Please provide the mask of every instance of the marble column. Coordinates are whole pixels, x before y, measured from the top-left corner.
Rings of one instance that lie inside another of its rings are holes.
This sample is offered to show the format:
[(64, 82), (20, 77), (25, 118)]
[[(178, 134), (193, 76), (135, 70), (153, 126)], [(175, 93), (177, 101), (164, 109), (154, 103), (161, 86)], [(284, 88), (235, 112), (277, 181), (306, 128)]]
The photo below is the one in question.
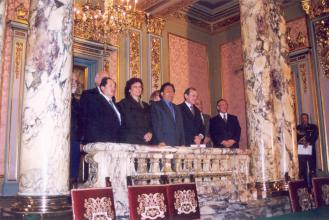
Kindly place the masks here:
[(6, 0), (0, 0), (0, 79), (1, 81), (2, 69), (2, 57), (3, 53), (2, 53), (4, 45), (4, 37), (5, 33), (4, 33), (6, 22), (5, 23), (6, 17)]
[(73, 22), (72, 7), (73, 0), (31, 0), (27, 54), (25, 71), (22, 127), (20, 168), (19, 195), (24, 196), (60, 196), (69, 194), (69, 148), (70, 126), (70, 102), (71, 98), (70, 77), (72, 66), (72, 26)]
[(296, 178), (298, 174), (298, 170), (295, 120), (293, 94), (293, 83), (291, 70), (287, 62), (288, 52), (288, 47), (285, 34), (286, 30), (286, 25), (278, 1), (272, 0), (240, 0), (241, 31), (243, 46), (245, 87), (247, 117), (248, 137), (248, 144), (252, 152), (252, 173), (256, 182), (261, 183), (274, 182), (283, 180), (287, 174), (292, 178)]

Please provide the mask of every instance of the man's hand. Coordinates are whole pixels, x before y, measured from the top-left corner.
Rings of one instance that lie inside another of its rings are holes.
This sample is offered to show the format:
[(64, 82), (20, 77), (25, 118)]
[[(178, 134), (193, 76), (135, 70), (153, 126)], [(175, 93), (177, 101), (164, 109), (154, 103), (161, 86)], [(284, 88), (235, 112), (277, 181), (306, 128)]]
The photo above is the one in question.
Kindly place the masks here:
[(231, 147), (237, 142), (235, 140), (231, 139), (229, 141), (228, 139), (229, 146)]
[(194, 138), (194, 142), (195, 144), (200, 145), (202, 140), (200, 136), (195, 136)]
[(229, 148), (230, 146), (228, 141), (226, 140), (222, 141), (221, 143), (224, 147)]
[(152, 133), (151, 132), (147, 132), (144, 136), (145, 143), (146, 142), (147, 142), (151, 141), (152, 137)]
[(305, 150), (310, 144), (309, 143), (305, 141), (304, 144), (303, 143)]
[(225, 140), (220, 143), (223, 145), (225, 146), (223, 147), (229, 148), (233, 146), (236, 142), (235, 140), (231, 139), (227, 140)]

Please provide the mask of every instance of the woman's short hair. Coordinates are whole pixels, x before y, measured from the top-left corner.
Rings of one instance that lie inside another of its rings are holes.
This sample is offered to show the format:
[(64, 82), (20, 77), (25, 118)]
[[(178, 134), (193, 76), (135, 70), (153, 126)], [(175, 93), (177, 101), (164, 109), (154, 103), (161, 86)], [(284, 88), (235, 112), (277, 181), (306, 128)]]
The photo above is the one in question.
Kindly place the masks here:
[(134, 77), (130, 79), (126, 82), (125, 89), (125, 96), (126, 98), (130, 97), (130, 93), (129, 90), (131, 89), (132, 85), (136, 83), (140, 83), (142, 87), (142, 92), (143, 90), (143, 83), (141, 79), (139, 78)]

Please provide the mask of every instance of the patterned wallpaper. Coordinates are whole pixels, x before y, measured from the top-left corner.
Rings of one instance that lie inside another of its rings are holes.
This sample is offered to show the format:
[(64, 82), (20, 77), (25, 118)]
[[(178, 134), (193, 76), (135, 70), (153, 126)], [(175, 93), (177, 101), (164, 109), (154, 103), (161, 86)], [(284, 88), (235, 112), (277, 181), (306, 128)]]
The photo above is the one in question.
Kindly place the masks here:
[(191, 87), (195, 87), (198, 91), (199, 97), (203, 102), (204, 113), (209, 114), (211, 108), (210, 97), (209, 78), (208, 55), (207, 49), (206, 45), (201, 44), (169, 33), (169, 71), (170, 81), (175, 85), (176, 89), (176, 95), (174, 101), (177, 105), (178, 104), (184, 101), (183, 94), (186, 88)]
[(228, 101), (229, 105), (229, 113), (233, 114), (237, 116), (239, 120), (241, 128), (241, 136), (240, 145), (242, 148), (247, 147), (246, 117), (245, 106), (244, 81), (242, 65), (243, 64), (242, 51), (241, 39), (239, 39), (220, 45), (220, 68), (222, 91), (222, 97)]

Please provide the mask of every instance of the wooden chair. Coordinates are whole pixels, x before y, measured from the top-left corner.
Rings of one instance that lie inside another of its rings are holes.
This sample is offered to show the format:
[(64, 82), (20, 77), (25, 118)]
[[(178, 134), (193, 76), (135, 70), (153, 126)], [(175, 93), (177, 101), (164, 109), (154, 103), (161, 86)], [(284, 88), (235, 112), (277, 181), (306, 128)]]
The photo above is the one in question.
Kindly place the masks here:
[(288, 183), (289, 189), (289, 196), (292, 212), (305, 211), (312, 209), (312, 200), (310, 192), (309, 194), (307, 183), (303, 180), (298, 180), (296, 181), (291, 181)]
[(313, 190), (316, 207), (319, 207), (325, 205), (329, 206), (329, 177), (316, 177), (312, 179)]
[(103, 188), (96, 188), (74, 189), (71, 190), (72, 201), (73, 217), (74, 220), (81, 220), (85, 219), (92, 220), (100, 219), (107, 220), (115, 220), (115, 210), (114, 205), (113, 192), (111, 187), (105, 187)]
[(166, 186), (167, 192), (167, 196), (169, 209), (170, 219), (176, 220), (181, 219), (191, 220), (192, 219), (200, 219), (200, 211), (196, 186), (193, 175), (190, 175), (190, 183), (171, 183)]

